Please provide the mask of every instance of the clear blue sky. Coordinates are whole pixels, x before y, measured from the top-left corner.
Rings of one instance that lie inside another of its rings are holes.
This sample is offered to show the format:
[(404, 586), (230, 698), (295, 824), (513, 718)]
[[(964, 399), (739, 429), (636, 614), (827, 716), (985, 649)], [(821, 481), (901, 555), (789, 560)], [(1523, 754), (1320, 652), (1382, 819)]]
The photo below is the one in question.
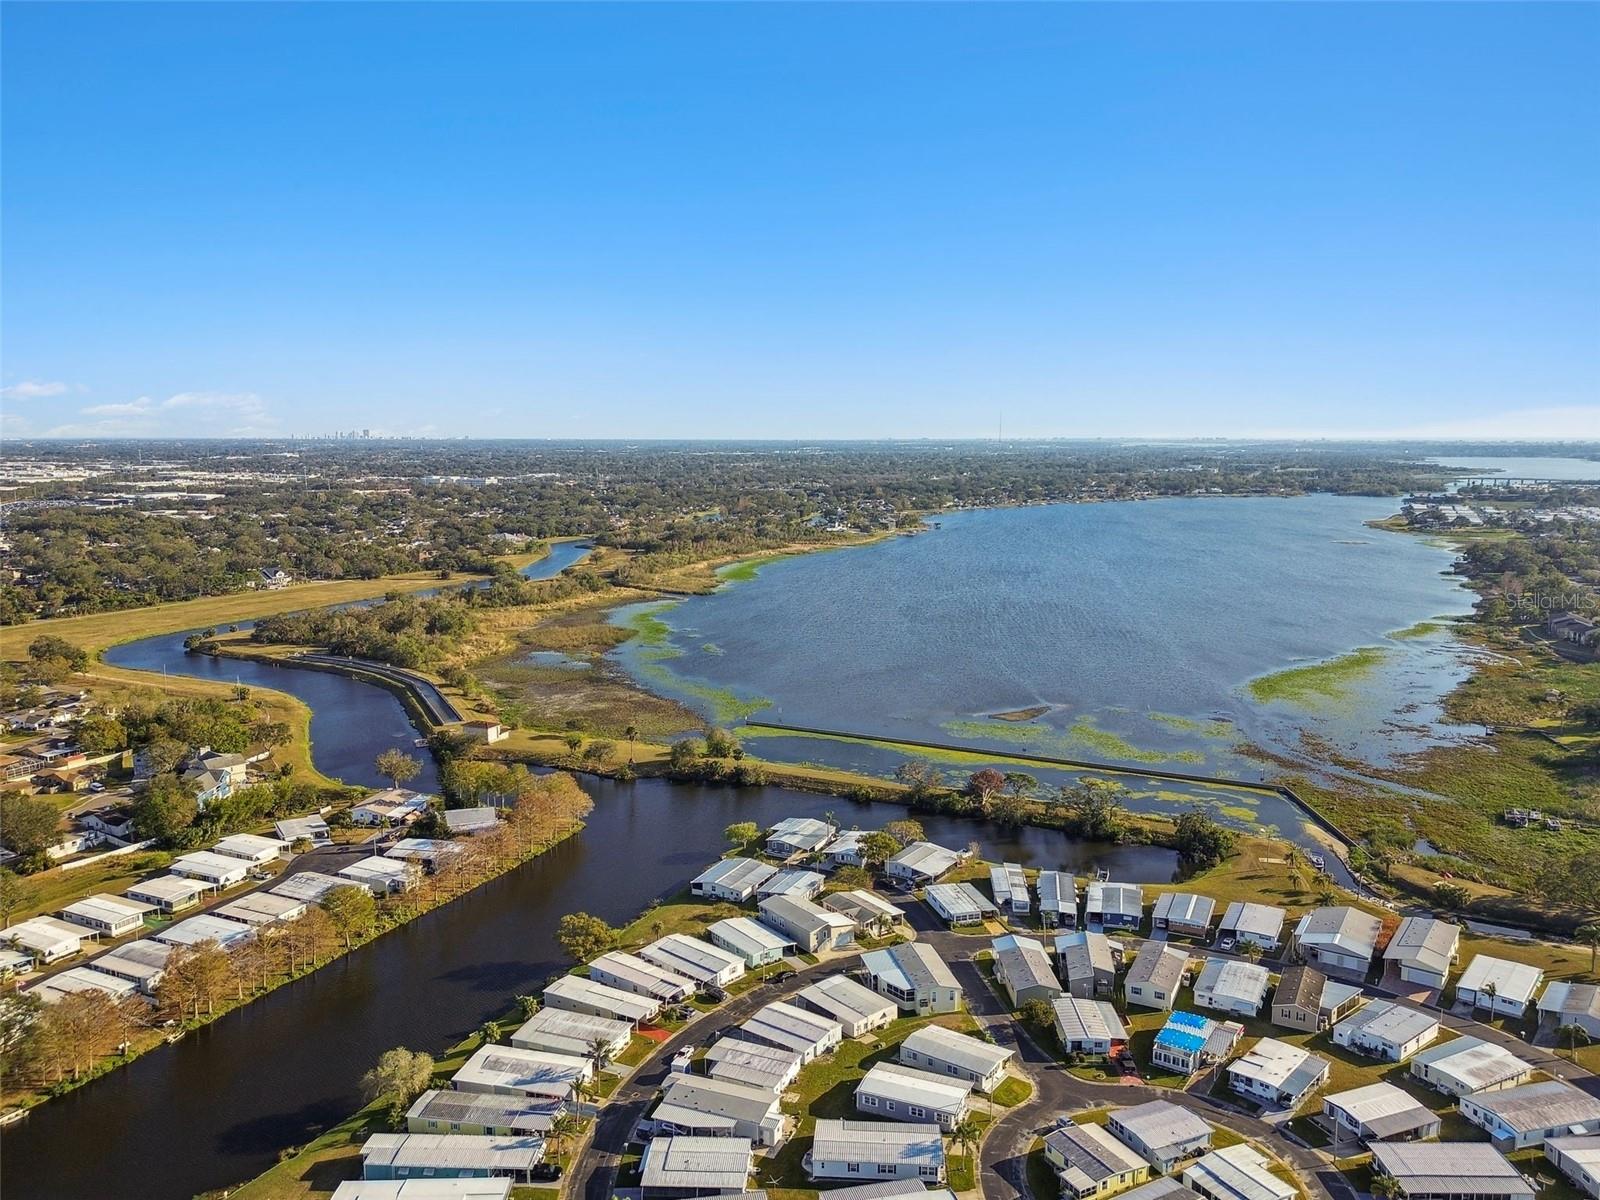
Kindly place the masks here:
[(733, 5), (5, 4), (3, 409), (10, 434), (303, 432), (340, 428), (502, 436), (983, 436), (1012, 436), (1267, 434), (1600, 435), (1600, 5)]

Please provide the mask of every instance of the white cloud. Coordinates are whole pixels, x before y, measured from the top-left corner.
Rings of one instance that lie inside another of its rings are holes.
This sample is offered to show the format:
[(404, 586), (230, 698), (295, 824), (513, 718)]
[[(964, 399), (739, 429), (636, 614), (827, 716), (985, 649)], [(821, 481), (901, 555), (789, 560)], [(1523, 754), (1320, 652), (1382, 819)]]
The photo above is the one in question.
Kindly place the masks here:
[(267, 404), (258, 394), (191, 391), (178, 393), (159, 401), (145, 395), (126, 402), (111, 402), (82, 407), (73, 418), (47, 431), (46, 436), (61, 437), (166, 437), (268, 436), (276, 432), (277, 420), (270, 414)]
[(52, 397), (61, 395), (73, 390), (69, 384), (59, 381), (47, 381), (26, 380), (0, 388), (0, 398), (26, 400)]

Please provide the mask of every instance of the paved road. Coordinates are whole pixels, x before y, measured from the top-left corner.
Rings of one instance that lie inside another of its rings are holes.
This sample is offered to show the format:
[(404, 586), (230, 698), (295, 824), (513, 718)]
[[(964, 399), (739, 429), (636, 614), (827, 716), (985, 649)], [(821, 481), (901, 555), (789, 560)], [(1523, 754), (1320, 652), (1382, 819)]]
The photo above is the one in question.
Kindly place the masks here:
[[(1079, 1078), (1024, 1032), (991, 988), (972, 956), (988, 946), (988, 938), (955, 934), (944, 927), (923, 903), (901, 900), (917, 936), (945, 957), (966, 993), (970, 1012), (998, 1043), (1016, 1051), (1016, 1066), (1034, 1087), (1034, 1095), (1024, 1104), (1000, 1112), (981, 1146), (979, 1185), (984, 1200), (1032, 1200), (1026, 1181), (1026, 1159), (1033, 1143), (1060, 1115), (1091, 1108), (1163, 1099), (1193, 1110), (1208, 1120), (1263, 1144), (1294, 1168), (1313, 1200), (1357, 1200), (1358, 1194), (1325, 1154), (1294, 1142), (1277, 1126), (1210, 1094), (1212, 1071), (1198, 1078), (1187, 1092), (1153, 1087), (1130, 1077), (1121, 1083), (1095, 1083)], [(621, 1085), (592, 1128), (591, 1142), (569, 1183), (567, 1194), (589, 1200), (610, 1200), (622, 1154), (661, 1085), (669, 1059), (685, 1046), (706, 1044), (765, 1004), (791, 995), (816, 978), (848, 968), (848, 962), (835, 959), (803, 969), (782, 984), (763, 984), (686, 1027), (662, 1045)], [(1507, 1046), (1535, 1065), (1600, 1095), (1600, 1077), (1512, 1036), (1466, 1017), (1440, 1014), (1446, 1028)]]

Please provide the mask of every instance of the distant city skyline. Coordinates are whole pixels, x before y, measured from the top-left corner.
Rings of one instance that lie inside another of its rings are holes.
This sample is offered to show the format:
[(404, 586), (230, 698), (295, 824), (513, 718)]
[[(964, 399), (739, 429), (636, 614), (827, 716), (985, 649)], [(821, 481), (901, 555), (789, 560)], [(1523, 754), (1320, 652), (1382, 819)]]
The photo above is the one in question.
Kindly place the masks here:
[(277, 436), (357, 430), (381, 436), (779, 439), (1173, 437), (1540, 440), (1600, 437), (1600, 5), (80, 5), (39, 3), (0, 8), (4, 50), (0, 430), (7, 437)]

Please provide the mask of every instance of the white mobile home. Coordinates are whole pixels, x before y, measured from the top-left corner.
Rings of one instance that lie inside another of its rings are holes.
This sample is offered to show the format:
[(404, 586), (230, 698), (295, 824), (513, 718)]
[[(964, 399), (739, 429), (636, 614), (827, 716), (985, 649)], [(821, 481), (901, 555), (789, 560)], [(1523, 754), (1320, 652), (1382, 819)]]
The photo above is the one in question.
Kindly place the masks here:
[(118, 1001), (135, 995), (136, 985), (114, 975), (93, 970), (86, 966), (76, 966), (54, 974), (24, 989), (24, 994), (32, 996), (47, 1004), (54, 1004), (73, 994), (100, 993)]
[(823, 821), (811, 818), (790, 817), (780, 822), (768, 832), (765, 847), (768, 856), (780, 859), (786, 859), (796, 855), (810, 854), (823, 848), (837, 833), (835, 827)]
[(489, 1044), (478, 1049), (452, 1077), (452, 1087), (457, 1091), (506, 1095), (541, 1096), (564, 1100), (570, 1097), (578, 1083), (594, 1077), (594, 1063), (587, 1057)]
[(906, 922), (906, 916), (904, 911), (867, 890), (852, 890), (825, 894), (820, 900), (823, 907), (846, 916), (853, 921), (859, 930), (873, 934), (887, 933)]
[(748, 968), (755, 968), (779, 962), (796, 948), (793, 940), (764, 924), (748, 917), (719, 920), (707, 928), (706, 935), (713, 944), (730, 951), (744, 959)]
[(208, 885), (176, 875), (164, 875), (130, 885), (123, 894), (133, 900), (152, 904), (161, 911), (169, 914), (183, 911), (198, 904), (201, 896), (211, 889)]
[(835, 1020), (782, 1001), (775, 1001), (760, 1009), (739, 1027), (746, 1037), (782, 1048), (799, 1052), (806, 1063), (839, 1046), (843, 1038), (843, 1027)]
[(651, 1116), (657, 1133), (680, 1135), (748, 1139), (757, 1146), (772, 1147), (784, 1141), (791, 1129), (791, 1120), (781, 1111), (779, 1095), (771, 1090), (723, 1079), (671, 1073), (663, 1086), (661, 1101)]
[(821, 892), (826, 882), (826, 877), (818, 872), (800, 869), (786, 869), (778, 871), (757, 889), (757, 897), (782, 896), (803, 900), (812, 900)]
[(332, 843), (331, 830), (325, 818), (317, 814), (303, 817), (275, 821), (274, 828), (277, 837), (291, 847), (303, 838), (314, 847), (326, 846)]
[(1143, 891), (1139, 885), (1096, 880), (1088, 884), (1085, 903), (1085, 924), (1092, 929), (1119, 928), (1137, 931), (1143, 923)]
[(1227, 1066), (1226, 1071), (1231, 1090), (1253, 1101), (1275, 1109), (1295, 1109), (1313, 1090), (1327, 1083), (1332, 1067), (1328, 1061), (1301, 1048), (1272, 1038), (1261, 1038), (1249, 1050)]
[(1544, 1143), (1545, 1157), (1583, 1194), (1600, 1200), (1600, 1135), (1547, 1137)]
[(225, 837), (215, 844), (212, 849), (217, 854), (239, 859), (258, 866), (273, 862), (289, 853), (290, 847), (288, 842), (251, 834), (236, 834)]
[(1456, 987), (1456, 1003), (1471, 1005), (1474, 1010), (1487, 1009), (1492, 1013), (1519, 1018), (1523, 1016), (1544, 980), (1544, 970), (1536, 966), (1478, 954), (1470, 961), (1458, 980)]
[(1440, 1028), (1438, 1020), (1423, 1011), (1405, 1007), (1389, 1001), (1374, 1000), (1353, 1015), (1333, 1026), (1331, 1036), (1334, 1044), (1368, 1056), (1395, 1062), (1401, 1062), (1436, 1039)]
[(319, 903), (330, 892), (340, 887), (365, 886), (349, 879), (317, 872), (299, 872), (283, 877), (268, 890), (270, 894), (310, 905)]
[(1124, 994), (1127, 1004), (1150, 1008), (1171, 1008), (1185, 980), (1189, 961), (1187, 952), (1167, 943), (1152, 940), (1144, 943), (1124, 979)]
[(471, 836), (494, 830), (499, 824), (498, 811), (494, 806), (481, 805), (455, 809), (446, 809), (442, 815), (447, 829), (452, 835)]
[(889, 859), (885, 865), (885, 874), (909, 887), (923, 886), (934, 882), (961, 862), (965, 856), (963, 852), (949, 849), (930, 842), (921, 841), (910, 843)]
[(1408, 1065), (1411, 1075), (1436, 1090), (1457, 1097), (1481, 1092), (1504, 1090), (1528, 1081), (1534, 1070), (1533, 1066), (1499, 1045), (1471, 1037), (1461, 1037), (1429, 1047), (1416, 1054)]
[(133, 984), (146, 995), (153, 995), (165, 972), (166, 963), (176, 948), (171, 945), (150, 939), (141, 939), (113, 949), (92, 959), (87, 965), (93, 970), (112, 975)]
[(414, 864), (388, 857), (375, 855), (366, 857), (340, 869), (337, 873), (340, 878), (348, 882), (364, 886), (378, 896), (404, 891), (414, 885), (417, 879), (417, 868)]
[(824, 848), (822, 855), (825, 865), (832, 869), (847, 866), (862, 867), (866, 866), (866, 861), (862, 854), (862, 840), (872, 831), (858, 830), (849, 830), (841, 833)]
[(992, 1093), (1005, 1077), (1006, 1066), (1014, 1056), (1014, 1051), (966, 1034), (935, 1025), (929, 1025), (916, 1030), (901, 1043), (899, 1057), (901, 1063), (933, 1074), (965, 1081), (983, 1093)]
[(1238, 945), (1253, 944), (1269, 954), (1276, 953), (1282, 944), (1282, 931), (1287, 915), (1286, 911), (1279, 907), (1251, 902), (1234, 901), (1229, 903), (1219, 924), (1218, 937), (1232, 937)]
[(522, 1183), (531, 1182), (534, 1169), (544, 1160), (545, 1139), (537, 1136), (505, 1138), (491, 1136), (458, 1134), (442, 1135), (409, 1133), (372, 1133), (362, 1145), (363, 1177), (369, 1181), (446, 1180), (457, 1178), (501, 1178)]
[(955, 1128), (967, 1111), (972, 1087), (969, 1083), (886, 1062), (880, 1062), (873, 1065), (859, 1082), (854, 1093), (856, 1109), (868, 1117), (919, 1123), (934, 1122), (947, 1132)]
[(1381, 919), (1348, 905), (1317, 908), (1302, 917), (1295, 930), (1293, 944), (1301, 959), (1326, 972), (1363, 979), (1369, 969), (1382, 928)]
[(206, 942), (215, 942), (224, 949), (229, 949), (253, 938), (256, 933), (251, 927), (206, 913), (202, 913), (177, 922), (152, 934), (154, 939), (171, 945), (192, 948)]
[(1073, 929), (1077, 923), (1077, 890), (1075, 881), (1070, 873), (1053, 870), (1041, 870), (1036, 879), (1036, 889), (1038, 894), (1041, 925), (1047, 929)]
[(1183, 1170), (1182, 1183), (1207, 1200), (1293, 1200), (1299, 1194), (1296, 1185), (1280, 1178), (1273, 1172), (1267, 1159), (1247, 1143), (1240, 1143), (1208, 1154)]
[(1488, 1144), (1459, 1142), (1439, 1144), (1378, 1141), (1372, 1144), (1374, 1177), (1393, 1179), (1403, 1200), (1535, 1200), (1535, 1187), (1497, 1150)]
[(990, 885), (995, 904), (999, 911), (1015, 916), (1028, 916), (1032, 909), (1031, 896), (1025, 873), (1019, 863), (1005, 863), (990, 867)]
[(850, 1181), (896, 1179), (916, 1179), (935, 1184), (945, 1179), (944, 1143), (940, 1127), (936, 1123), (914, 1124), (874, 1121), (855, 1121), (824, 1118), (816, 1121), (812, 1150), (803, 1165), (812, 1180), (834, 1179)]
[(690, 890), (693, 895), (736, 903), (744, 903), (753, 898), (760, 886), (777, 873), (777, 868), (754, 859), (736, 857), (719, 860), (691, 881)]
[(834, 975), (823, 978), (801, 990), (795, 997), (797, 1003), (839, 1022), (847, 1037), (855, 1038), (889, 1025), (898, 1015), (898, 1004), (844, 975)]
[(637, 953), (638, 957), (660, 968), (688, 979), (701, 986), (724, 986), (743, 976), (747, 969), (743, 957), (710, 942), (676, 933), (666, 935), (643, 947)]
[(44, 917), (34, 917), (11, 926), (3, 931), (5, 940), (14, 943), (33, 958), (36, 963), (47, 965), (80, 952), (83, 942), (94, 937), (94, 932), (82, 926)]
[(1539, 1000), (1537, 1007), (1541, 1022), (1552, 1023), (1558, 1028), (1570, 1024), (1583, 1028), (1592, 1039), (1600, 1039), (1600, 985), (1574, 983), (1563, 980), (1550, 983)]
[(965, 882), (949, 884), (928, 884), (924, 891), (924, 900), (950, 927), (977, 924), (998, 913), (993, 904), (971, 884)]
[(635, 1026), (629, 1021), (546, 1006), (537, 1011), (512, 1034), (509, 1040), (514, 1048), (550, 1052), (581, 1057), (593, 1057), (600, 1046), (613, 1057), (627, 1049)]
[(662, 1003), (677, 1003), (695, 994), (696, 987), (693, 981), (626, 952), (610, 951), (593, 960), (589, 965), (589, 978), (595, 983), (655, 1000)]
[(1322, 1107), (1324, 1122), (1335, 1129), (1336, 1154), (1338, 1142), (1344, 1138), (1354, 1138), (1363, 1142), (1374, 1141), (1423, 1140), (1439, 1136), (1442, 1122), (1439, 1115), (1426, 1108), (1406, 1092), (1388, 1082), (1378, 1082), (1324, 1097)]
[(175, 874), (200, 881), (214, 888), (221, 889), (241, 884), (249, 875), (251, 864), (239, 858), (207, 851), (198, 851), (178, 856), (171, 864), (170, 870)]
[(466, 1134), (508, 1136), (547, 1135), (555, 1119), (564, 1109), (563, 1102), (551, 1099), (438, 1089), (430, 1089), (422, 1093), (407, 1112), (406, 1130), (415, 1133)]
[(1154, 930), (1165, 930), (1171, 933), (1196, 938), (1204, 938), (1209, 935), (1210, 923), (1215, 910), (1215, 901), (1208, 896), (1179, 892), (1166, 892), (1158, 896), (1152, 910), (1152, 925)]
[(1132, 1107), (1112, 1111), (1107, 1118), (1107, 1127), (1113, 1134), (1140, 1154), (1158, 1170), (1168, 1174), (1182, 1160), (1204, 1153), (1211, 1147), (1212, 1127), (1192, 1111), (1164, 1100), (1156, 1100)]
[(146, 917), (157, 910), (156, 905), (107, 894), (100, 893), (68, 905), (59, 912), (59, 916), (68, 922), (113, 938), (120, 937), (142, 928)]
[(546, 1006), (568, 1011), (591, 1014), (636, 1024), (654, 1018), (662, 1007), (659, 1001), (598, 983), (593, 980), (567, 974), (544, 988), (543, 997)]
[(788, 938), (802, 951), (810, 953), (840, 949), (854, 944), (855, 924), (851, 919), (806, 900), (781, 895), (767, 897), (759, 902), (760, 921)]
[(1242, 1016), (1257, 1016), (1265, 1002), (1270, 985), (1270, 972), (1266, 967), (1245, 961), (1230, 959), (1208, 958), (1195, 981), (1195, 1001), (1200, 1007)]
[(726, 1137), (658, 1136), (647, 1143), (640, 1161), (642, 1200), (676, 1200), (683, 1197), (734, 1195), (744, 1193), (752, 1167), (753, 1147), (750, 1140)]
[(1461, 927), (1452, 923), (1421, 916), (1410, 916), (1403, 919), (1383, 955), (1384, 961), (1395, 965), (1402, 981), (1437, 989), (1443, 989), (1451, 967), (1458, 959)]
[(1064, 1050), (1071, 1054), (1083, 1054), (1108, 1057), (1121, 1051), (1128, 1041), (1128, 1032), (1114, 1006), (1109, 1001), (1085, 999), (1063, 995), (1052, 1002), (1055, 1028)]
[(267, 892), (257, 891), (237, 898), (211, 910), (212, 915), (253, 926), (264, 926), (296, 920), (305, 914), (309, 907), (307, 903)]
[(1600, 1100), (1564, 1081), (1551, 1079), (1503, 1090), (1459, 1097), (1458, 1106), (1461, 1115), (1490, 1134), (1495, 1144), (1503, 1149), (1518, 1150), (1540, 1145), (1550, 1136), (1600, 1135)]

